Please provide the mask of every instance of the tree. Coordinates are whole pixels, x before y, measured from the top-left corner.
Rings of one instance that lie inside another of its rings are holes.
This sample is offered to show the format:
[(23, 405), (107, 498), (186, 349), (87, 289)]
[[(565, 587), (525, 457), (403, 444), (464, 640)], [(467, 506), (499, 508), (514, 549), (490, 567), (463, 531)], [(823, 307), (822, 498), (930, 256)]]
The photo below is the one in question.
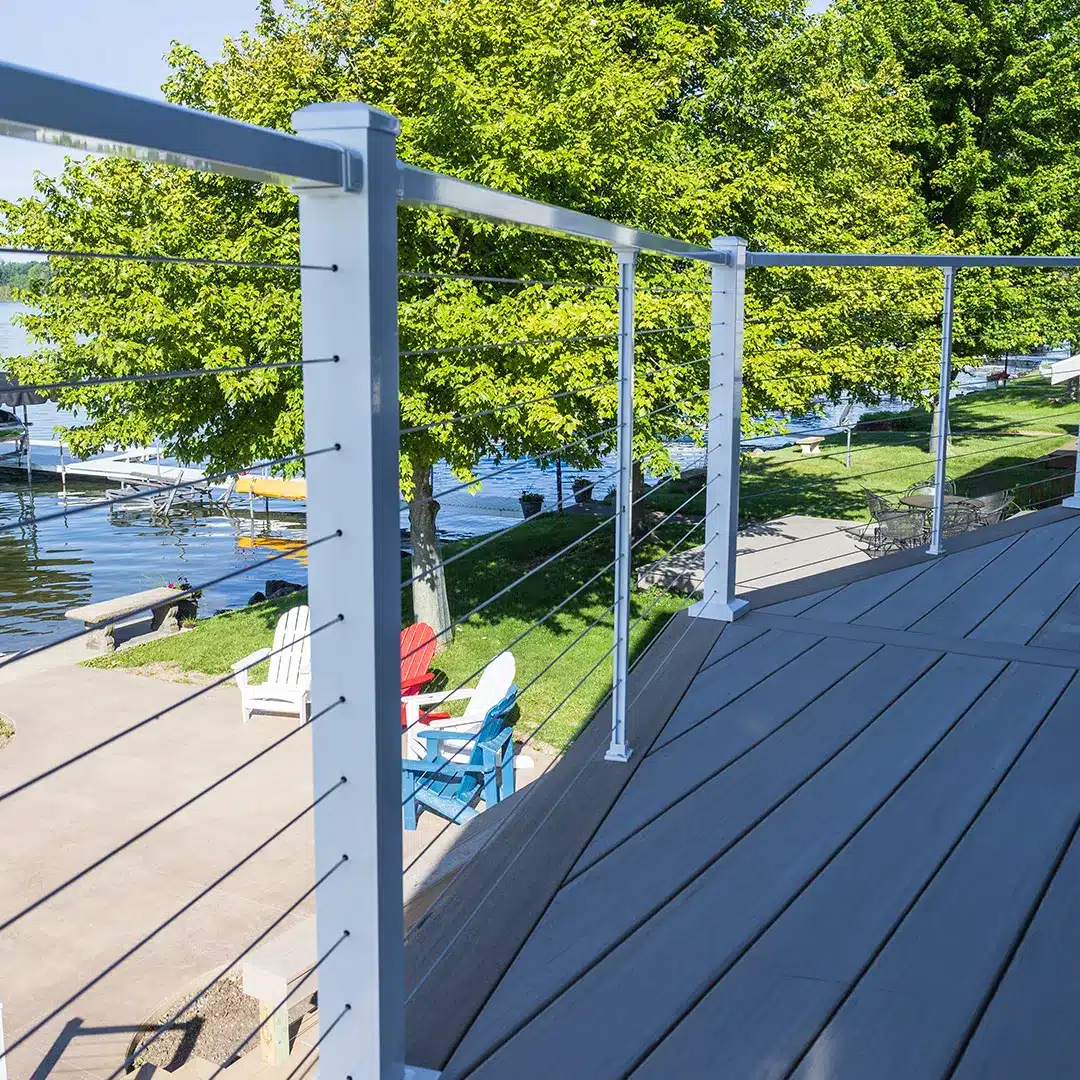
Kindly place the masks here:
[[(921, 103), (900, 144), (916, 163), (930, 226), (939, 232), (942, 244), (956, 250), (1003, 254), (1075, 254), (1080, 248), (1080, 209), (1074, 196), (1080, 172), (1080, 4), (1069, 0), (839, 0), (838, 20), (875, 23), (881, 32), (878, 56), (901, 65), (903, 76)], [(1076, 337), (1080, 326), (1080, 296), (1070, 276), (1045, 271), (1000, 270), (960, 273), (957, 283), (956, 351), (959, 356), (991, 357)]]
[[(229, 43), (216, 63), (177, 45), (165, 94), (175, 102), (285, 129), (295, 108), (316, 101), (360, 98), (403, 117), (399, 154), (412, 163), (703, 243), (712, 235), (742, 232), (758, 247), (886, 248), (923, 242), (925, 220), (911, 162), (894, 144), (913, 107), (898, 66), (871, 62), (881, 46), (868, 23), (806, 20), (798, 4), (745, 0), (603, 0), (522, 5), (505, 0), (325, 0), (313, 6), (290, 0), (282, 14), (265, 2), (257, 29)], [(439, 560), (432, 466), (444, 458), (463, 482), (475, 479), (479, 459), (527, 456), (593, 466), (613, 444), (615, 348), (614, 259), (601, 248), (411, 209), (400, 216), (402, 477), (413, 539), (413, 612), (442, 633), (450, 624)], [(12, 366), (23, 380), (279, 362), (299, 357), (297, 278), (285, 272), (54, 259), (49, 288), (37, 290), (27, 324), (40, 346)], [(59, 180), (40, 180), (37, 197), (1, 208), (5, 234), (25, 245), (290, 262), (297, 256), (296, 200), (286, 191), (115, 160), (68, 164)], [(922, 320), (928, 299), (902, 275), (869, 278), (801, 271), (753, 276), (750, 287), (745, 426), (750, 431), (770, 409), (798, 411), (823, 395), (925, 383), (925, 364), (898, 312)], [(302, 445), (301, 385), (295, 368), (60, 393), (60, 403), (78, 406), (90, 422), (67, 435), (76, 452), (162, 437), (170, 454), (223, 469), (293, 453)], [(664, 470), (663, 441), (684, 434), (701, 440), (706, 415), (707, 295), (702, 266), (644, 257), (639, 261), (638, 328), (637, 374), (635, 455)]]

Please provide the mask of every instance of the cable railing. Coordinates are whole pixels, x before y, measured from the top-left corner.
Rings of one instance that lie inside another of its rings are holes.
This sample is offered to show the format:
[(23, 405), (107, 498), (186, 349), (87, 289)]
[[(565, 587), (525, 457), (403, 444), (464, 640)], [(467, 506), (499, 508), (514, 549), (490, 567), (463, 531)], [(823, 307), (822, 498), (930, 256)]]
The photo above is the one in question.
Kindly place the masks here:
[[(295, 1078), (311, 1066), (358, 1079), (405, 1060), (402, 905), (430, 876), (476, 820), (562, 764), (587, 732), (595, 741), (589, 763), (629, 772), (649, 749), (632, 710), (658, 672), (640, 679), (638, 666), (661, 636), (676, 650), (696, 619), (734, 622), (762, 582), (809, 577), (842, 561), (919, 547), (941, 555), (958, 534), (1073, 494), (1073, 471), (1043, 477), (1068, 434), (1025, 425), (1075, 426), (1080, 409), (1020, 381), (1008, 417), (950, 394), (955, 339), (975, 360), (961, 282), (984, 267), (953, 258), (755, 253), (734, 236), (701, 246), (429, 173), (397, 161), (394, 118), (363, 106), (297, 112), (297, 138), (94, 90), (95, 109), (65, 117), (72, 135), (100, 149), (123, 143), (134, 159), (225, 172), (233, 183), (296, 181), (301, 232), (296, 261), (228, 258), (246, 248), (208, 244), (208, 251), (81, 250), (74, 236), (27, 234), (3, 252), (50, 259), (53, 276), (26, 294), (47, 326), (50, 290), (63, 290), (69, 267), (133, 263), (173, 277), (295, 274), (302, 328), (295, 349), (191, 352), (178, 361), (62, 364), (62, 348), (21, 389), (89, 407), (114, 407), (130, 383), (164, 401), (177, 385), (252, 388), (274, 371), (290, 397), (259, 438), (240, 432), (238, 396), (224, 402), (211, 475), (161, 477), (152, 492), (168, 496), (251, 478), (249, 498), (303, 474), (305, 523), (285, 549), (133, 604), (0, 660), (6, 676), (50, 661), (49, 652), (304, 554), (308, 589), (219, 623), (214, 655), (202, 650), (209, 621), (116, 658), (195, 656), (198, 686), (133, 678), (95, 669), (86, 675), (87, 718), (50, 756), (20, 763), (0, 789), (0, 813), (41, 816), (51, 792), (92, 802), (83, 785), (130, 787), (140, 805), (72, 846), (73, 856), (20, 891), (0, 892), (0, 947), (31, 968), (26, 941), (49, 941), (53, 917), (94, 928), (93, 903), (105, 905), (170, 858), (185, 828), (197, 834), (167, 892), (66, 967), (67, 980), (24, 999), (5, 986), (9, 1080), (29, 1078), (77, 1005), (88, 1011), (99, 995), (146, 1020), (104, 1069), (108, 1080), (146, 1063), (163, 1065), (179, 1029), (199, 1022), (225, 985), (253, 986), (286, 933), (305, 944), (255, 997), (256, 1010), (210, 1065), (213, 1078), (254, 1052)], [(873, 432), (852, 422), (813, 453), (747, 447), (754, 430), (784, 430), (800, 410), (822, 412), (843, 399), (901, 398), (910, 430)], [(413, 209), (474, 219), (519, 244), (402, 249), (397, 221)], [(83, 521), (147, 498), (137, 489), (0, 521), (0, 534)], [(520, 518), (469, 525), (465, 538), (447, 539), (452, 495), (471, 510), (523, 483)], [(55, 132), (39, 102), (69, 100), (67, 83), (29, 73), (59, 96), (0, 97), (0, 122)], [(317, 990), (317, 1035), (289, 1033), (290, 1008)], [(183, 458), (201, 435), (185, 416), (158, 435)], [(186, 967), (167, 951), (184, 932), (209, 941)], [(771, 567), (754, 564), (754, 529), (767, 539)], [(539, 234), (551, 259), (527, 256)]]

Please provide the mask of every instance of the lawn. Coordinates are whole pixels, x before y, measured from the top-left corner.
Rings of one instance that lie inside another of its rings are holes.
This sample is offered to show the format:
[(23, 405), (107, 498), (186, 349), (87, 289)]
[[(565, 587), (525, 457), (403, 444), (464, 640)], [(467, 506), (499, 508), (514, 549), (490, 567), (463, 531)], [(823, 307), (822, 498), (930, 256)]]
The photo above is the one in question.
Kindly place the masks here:
[[(610, 689), (612, 629), (612, 574), (604, 569), (613, 559), (613, 529), (609, 524), (546, 567), (544, 561), (597, 526), (602, 519), (589, 514), (547, 514), (529, 520), (447, 567), (451, 611), (455, 618), (463, 615), (529, 571), (533, 574), (457, 628), (453, 643), (436, 658), (437, 686), (473, 685), (485, 662), (509, 647), (517, 662), (517, 683), (522, 688), (515, 728), (521, 737), (534, 733), (537, 740), (560, 750), (570, 742)], [(227, 673), (234, 661), (270, 643), (279, 613), (304, 599), (301, 593), (286, 598), (199, 621), (193, 629), (87, 661), (96, 667), (137, 667), (157, 661), (174, 661), (184, 670), (215, 674)], [(632, 630), (632, 658), (655, 636), (671, 614), (685, 606), (688, 600), (655, 590), (633, 591), (631, 621), (642, 618)], [(686, 534), (687, 525), (670, 523), (635, 549), (635, 567), (657, 559)], [(445, 545), (444, 559), (470, 549), (475, 540)], [(403, 590), (403, 624), (412, 620), (408, 589)], [(568, 596), (570, 600), (535, 629), (528, 629)], [(696, 533), (681, 546), (688, 547), (701, 540)], [(408, 560), (402, 560), (403, 581), (408, 574)]]
[[(853, 431), (850, 469), (845, 466), (845, 435), (827, 436), (818, 455), (803, 455), (792, 446), (743, 459), (740, 495), (740, 517), (747, 520), (768, 520), (791, 514), (858, 520), (867, 519), (866, 487), (880, 494), (897, 494), (933, 478), (935, 461), (929, 450), (930, 415), (924, 410), (888, 415), (892, 431)], [(1050, 386), (1046, 378), (1033, 376), (1011, 381), (1005, 390), (971, 394), (952, 400), (950, 410), (952, 431), (947, 473), (961, 494), (977, 495), (1008, 488), (1018, 489), (1017, 502), (1034, 506), (1071, 488), (1072, 474), (1032, 464), (1076, 437), (1080, 403), (1060, 403), (1063, 388)], [(656, 509), (673, 510), (688, 497), (674, 482), (647, 500)], [(705, 495), (699, 495), (686, 508), (686, 513), (703, 513)]]

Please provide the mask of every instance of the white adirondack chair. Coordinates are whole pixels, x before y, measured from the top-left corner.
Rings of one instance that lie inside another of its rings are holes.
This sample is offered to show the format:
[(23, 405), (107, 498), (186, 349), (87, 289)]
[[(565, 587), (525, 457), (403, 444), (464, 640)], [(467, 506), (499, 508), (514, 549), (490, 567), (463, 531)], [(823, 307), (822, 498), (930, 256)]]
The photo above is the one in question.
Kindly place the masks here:
[[(310, 610), (305, 604), (286, 611), (279, 619), (276, 626), (273, 647), (258, 650), (233, 665), (236, 683), (240, 689), (243, 721), (247, 722), (254, 712), (296, 715), (305, 720), (310, 711)], [(254, 685), (249, 682), (249, 667), (269, 657), (268, 677), (265, 683)]]
[[(425, 725), (418, 724), (421, 708), (439, 705), (449, 701), (468, 700), (464, 714), (444, 719), (433, 719), (426, 726), (430, 729), (439, 729), (465, 732), (471, 734), (479, 733), (488, 711), (505, 697), (515, 678), (516, 664), (512, 653), (504, 651), (487, 664), (475, 688), (464, 688), (449, 692), (434, 692), (401, 697), (406, 711), (409, 757), (418, 759), (425, 757), (426, 745), (416, 732)], [(440, 745), (440, 753), (451, 760), (460, 763), (467, 763), (474, 748), (472, 742), (448, 740)], [(520, 761), (521, 768), (532, 762)]]

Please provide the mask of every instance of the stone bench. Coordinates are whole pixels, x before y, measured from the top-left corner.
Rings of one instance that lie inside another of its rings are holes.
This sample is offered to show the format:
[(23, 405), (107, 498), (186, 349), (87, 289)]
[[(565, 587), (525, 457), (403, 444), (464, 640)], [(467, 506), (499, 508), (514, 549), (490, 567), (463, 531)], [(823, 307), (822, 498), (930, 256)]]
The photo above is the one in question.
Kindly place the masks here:
[(796, 440), (796, 444), (801, 454), (815, 454), (820, 453), (820, 445), (825, 439), (820, 436), (811, 436)]
[(123, 596), (69, 610), (65, 614), (66, 618), (81, 622), (94, 631), (87, 636), (86, 648), (107, 652), (113, 651), (116, 646), (115, 634), (119, 621), (128, 616), (145, 613), (147, 609), (151, 609), (151, 629), (166, 634), (179, 632), (179, 604), (183, 591), (161, 587)]

